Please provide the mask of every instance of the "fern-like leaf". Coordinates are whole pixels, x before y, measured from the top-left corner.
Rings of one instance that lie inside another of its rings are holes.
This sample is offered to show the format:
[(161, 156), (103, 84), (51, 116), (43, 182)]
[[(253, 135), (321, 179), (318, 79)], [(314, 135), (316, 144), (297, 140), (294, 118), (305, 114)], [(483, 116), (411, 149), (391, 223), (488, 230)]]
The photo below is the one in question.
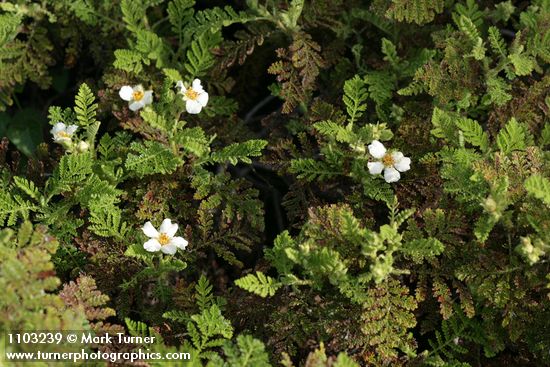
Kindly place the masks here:
[(405, 21), (409, 23), (424, 24), (432, 21), (436, 14), (442, 13), (444, 6), (444, 0), (392, 0), (391, 4), (386, 13), (387, 17), (401, 21)]
[(136, 153), (129, 153), (125, 164), (126, 168), (134, 172), (137, 176), (141, 177), (152, 174), (159, 173), (165, 174), (174, 172), (178, 166), (182, 163), (181, 159), (175, 155), (171, 150), (159, 143), (154, 141), (146, 141), (142, 143), (134, 142), (130, 145), (130, 150)]
[(304, 179), (308, 181), (312, 181), (317, 180), (321, 181), (330, 178), (334, 177), (343, 173), (340, 169), (330, 166), (326, 163), (322, 161), (311, 159), (313, 158), (302, 158), (298, 159), (292, 159), (289, 171), (292, 173), (296, 173), (300, 179)]
[(343, 101), (346, 106), (346, 109), (349, 117), (348, 121), (351, 125), (359, 118), (361, 117), (363, 113), (366, 109), (366, 102), (368, 95), (365, 83), (363, 79), (356, 75), (351, 79), (347, 80), (344, 84), (344, 92)]
[(238, 367), (270, 367), (269, 357), (262, 342), (248, 335), (238, 335), (235, 344), (228, 342), (225, 343), (223, 347), (223, 351), (227, 359), (227, 366)]
[(526, 190), (530, 194), (543, 201), (546, 205), (550, 206), (550, 180), (542, 176), (537, 174), (538, 175), (533, 175), (526, 180), (524, 184)]
[(507, 48), (505, 43), (501, 35), (500, 31), (497, 27), (491, 26), (488, 30), (488, 38), (491, 46), (493, 50), (496, 54), (500, 56), (505, 57), (507, 53)]
[(352, 130), (345, 127), (339, 125), (331, 121), (322, 121), (314, 124), (315, 129), (325, 136), (329, 138), (333, 138), (340, 142), (351, 143), (357, 139), (356, 135)]
[(185, 30), (186, 26), (191, 20), (194, 13), (193, 7), (195, 3), (195, 0), (172, 0), (168, 5), (167, 10), (168, 18), (171, 24), (172, 32), (178, 36), (180, 40), (180, 45), (185, 38)]
[(194, 19), (190, 23), (189, 29), (193, 30), (194, 33), (199, 35), (207, 31), (214, 33), (221, 29), (235, 23), (245, 23), (254, 20), (262, 19), (261, 18), (243, 11), (237, 12), (230, 6), (225, 6), (224, 8), (216, 7), (196, 12)]
[(192, 42), (187, 52), (187, 61), (184, 66), (190, 75), (190, 79), (204, 75), (208, 69), (214, 65), (214, 58), (210, 50), (219, 44), (222, 40), (221, 33), (217, 32), (213, 33), (209, 32), (205, 32), (196, 37)]
[(483, 131), (481, 125), (476, 121), (466, 118), (461, 118), (456, 121), (457, 126), (463, 133), (464, 139), (469, 143), (480, 148), (482, 152), (487, 152), (489, 145), (489, 139), (487, 133)]
[(505, 154), (507, 154), (515, 150), (524, 150), (526, 147), (526, 135), (525, 128), (514, 118), (512, 118), (499, 133), (497, 137), (497, 144), (500, 150)]
[(118, 49), (114, 51), (115, 61), (113, 62), (113, 66), (118, 69), (133, 73), (138, 75), (143, 69), (142, 60), (142, 56), (140, 53), (133, 50), (122, 49)]
[(75, 105), (74, 110), (76, 114), (77, 120), (80, 126), (87, 126), (95, 123), (98, 121), (95, 119), (96, 111), (98, 107), (97, 103), (94, 103), (95, 98), (91, 90), (87, 84), (83, 83), (80, 87), (78, 93), (75, 98)]
[(273, 296), (276, 292), (282, 285), (274, 279), (269, 276), (263, 274), (263, 273), (259, 271), (255, 274), (249, 274), (235, 281), (235, 284), (241, 288), (258, 295), (264, 298), (268, 296)]
[(253, 162), (250, 157), (260, 156), (263, 149), (267, 144), (267, 141), (258, 139), (254, 139), (241, 143), (234, 143), (223, 148), (222, 150), (212, 153), (209, 160), (213, 162), (220, 163), (228, 162), (234, 165), (240, 162), (249, 163)]

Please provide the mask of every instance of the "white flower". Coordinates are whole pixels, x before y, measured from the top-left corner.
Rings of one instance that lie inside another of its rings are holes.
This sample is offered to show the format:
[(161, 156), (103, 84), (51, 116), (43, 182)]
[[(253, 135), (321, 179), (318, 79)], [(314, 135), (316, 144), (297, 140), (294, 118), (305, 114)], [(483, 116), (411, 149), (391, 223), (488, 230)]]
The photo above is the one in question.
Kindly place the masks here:
[(144, 249), (150, 252), (155, 252), (160, 251), (166, 254), (173, 255), (178, 248), (184, 251), (189, 242), (182, 237), (174, 237), (174, 236), (178, 229), (178, 224), (172, 223), (170, 219), (164, 219), (158, 232), (154, 227), (150, 221), (146, 222), (142, 229), (145, 235), (151, 239), (144, 243)]
[(381, 174), (384, 170), (384, 178), (386, 182), (390, 183), (398, 181), (400, 178), (400, 172), (404, 172), (410, 169), (411, 158), (406, 157), (400, 152), (387, 153), (387, 151), (383, 144), (377, 140), (374, 140), (368, 147), (369, 153), (379, 161), (372, 162), (368, 162), (368, 166), (369, 172), (373, 175)]
[(145, 106), (152, 103), (153, 99), (152, 95), (153, 91), (151, 90), (145, 91), (141, 84), (133, 87), (128, 86), (124, 86), (120, 89), (119, 94), (123, 100), (128, 101), (130, 110), (136, 111)]
[(66, 143), (70, 144), (72, 141), (72, 137), (75, 132), (79, 127), (76, 125), (71, 125), (67, 126), (61, 122), (57, 122), (50, 131), (53, 136), (54, 142), (61, 144)]
[(209, 98), (208, 94), (203, 88), (199, 79), (195, 79), (192, 83), (192, 86), (188, 88), (185, 87), (182, 81), (178, 81), (175, 86), (180, 89), (179, 93), (183, 95), (183, 99), (186, 103), (186, 109), (188, 113), (193, 114), (197, 114), (201, 112), (202, 108), (206, 106)]

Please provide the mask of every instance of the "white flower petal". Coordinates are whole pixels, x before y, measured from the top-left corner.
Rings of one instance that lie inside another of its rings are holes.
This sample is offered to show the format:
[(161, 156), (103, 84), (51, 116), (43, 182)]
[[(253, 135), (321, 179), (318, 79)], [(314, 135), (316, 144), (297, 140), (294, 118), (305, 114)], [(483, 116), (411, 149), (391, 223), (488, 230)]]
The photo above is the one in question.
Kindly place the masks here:
[(171, 227), (172, 226), (171, 219), (167, 218), (165, 218), (161, 224), (160, 229), (159, 227), (159, 232), (162, 233), (167, 233), (167, 232)]
[(144, 92), (144, 89), (142, 85), (140, 84), (133, 87), (133, 92)]
[(170, 243), (169, 244), (162, 246), (160, 250), (164, 253), (167, 254), (172, 255), (176, 253), (177, 249), (177, 248), (174, 244)]
[(171, 220), (167, 218), (162, 223), (159, 230), (162, 233), (164, 233), (170, 237), (174, 236), (178, 229), (178, 224), (174, 223), (171, 223)]
[(67, 134), (72, 135), (75, 133), (78, 128), (78, 126), (76, 125), (71, 125), (69, 126), (68, 126), (66, 130)]
[(57, 122), (50, 131), (53, 134), (51, 135), (56, 135), (57, 133), (61, 131), (65, 131), (66, 130), (66, 126), (64, 123), (60, 122)]
[(200, 93), (197, 99), (198, 104), (199, 103), (204, 107), (206, 106), (209, 98), (209, 96), (207, 92), (204, 92)]
[(392, 152), (391, 155), (394, 162), (397, 162), (401, 160), (404, 156), (402, 152), (396, 151), (397, 152)]
[(186, 102), (186, 109), (188, 113), (193, 114), (198, 114), (202, 110), (202, 106), (198, 101), (188, 100)]
[(370, 174), (375, 175), (379, 174), (383, 171), (384, 167), (384, 164), (381, 162), (368, 162), (367, 164), (369, 171)]
[(384, 171), (384, 178), (387, 183), (390, 183), (398, 181), (400, 178), (400, 173), (395, 168), (391, 167), (387, 167)]
[(402, 157), (401, 159), (397, 160), (394, 158), (394, 168), (401, 172), (404, 172), (409, 170), (410, 169), (411, 159), (407, 157)]
[(133, 92), (133, 88), (129, 86), (124, 86), (120, 89), (119, 94), (120, 98), (126, 101), (131, 101), (132, 99)]
[(144, 103), (141, 101), (137, 102), (136, 100), (136, 102), (132, 102), (129, 106), (130, 110), (135, 111), (139, 110), (140, 109), (144, 106)]
[(142, 101), (144, 105), (147, 105), (152, 103), (153, 99), (153, 92), (151, 89), (150, 91), (146, 91), (144, 94), (143, 100)]
[(187, 247), (188, 243), (189, 242), (182, 237), (176, 236), (178, 237), (173, 237), (170, 243), (174, 245), (180, 249), (183, 250)]
[(157, 238), (159, 235), (158, 231), (156, 230), (150, 221), (147, 221), (142, 228), (143, 233), (148, 237), (153, 238)]
[(184, 88), (183, 82), (180, 80), (181, 81), (177, 81), (176, 84), (176, 88), (180, 89), (180, 90)]
[(162, 247), (160, 243), (155, 239), (151, 239), (144, 243), (144, 249), (150, 252), (155, 252), (161, 250)]
[(192, 83), (192, 89), (198, 93), (201, 93), (203, 90), (203, 86), (202, 88), (201, 81), (198, 79), (194, 79)]
[(373, 157), (378, 159), (382, 159), (386, 153), (386, 149), (382, 143), (377, 140), (375, 140), (370, 144), (368, 146), (369, 152)]

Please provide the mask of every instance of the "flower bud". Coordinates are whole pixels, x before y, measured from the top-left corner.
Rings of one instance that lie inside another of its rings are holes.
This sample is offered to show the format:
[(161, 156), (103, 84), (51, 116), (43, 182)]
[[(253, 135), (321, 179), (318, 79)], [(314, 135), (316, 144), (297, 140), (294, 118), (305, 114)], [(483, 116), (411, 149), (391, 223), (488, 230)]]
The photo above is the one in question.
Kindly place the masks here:
[(355, 143), (357, 144), (350, 144), (350, 148), (354, 151), (362, 154), (366, 152), (366, 149), (364, 144), (360, 143)]
[(89, 145), (88, 143), (84, 141), (80, 141), (76, 147), (78, 152), (84, 152), (88, 151), (89, 147)]

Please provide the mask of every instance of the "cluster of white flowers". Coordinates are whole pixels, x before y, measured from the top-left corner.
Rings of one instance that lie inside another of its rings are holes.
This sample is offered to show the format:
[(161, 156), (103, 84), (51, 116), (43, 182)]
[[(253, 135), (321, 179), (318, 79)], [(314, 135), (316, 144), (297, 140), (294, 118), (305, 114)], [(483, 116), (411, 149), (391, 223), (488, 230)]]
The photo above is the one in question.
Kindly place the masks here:
[(76, 143), (73, 142), (73, 137), (78, 128), (78, 125), (71, 125), (67, 126), (66, 124), (61, 122), (57, 122), (50, 131), (53, 137), (54, 142), (59, 144), (63, 146), (70, 151), (76, 148), (80, 152), (88, 151), (89, 145), (87, 142), (83, 141)]
[[(186, 109), (189, 114), (198, 114), (207, 105), (209, 97), (208, 93), (203, 88), (199, 79), (194, 79), (191, 86), (187, 86), (180, 80), (176, 84), (182, 99), (186, 104)], [(153, 102), (153, 90), (145, 90), (143, 86), (140, 84), (134, 86), (124, 85), (119, 91), (120, 98), (128, 102), (129, 109), (135, 112)], [(89, 146), (88, 142), (82, 141), (75, 143), (73, 141), (73, 136), (78, 128), (78, 125), (67, 125), (61, 122), (57, 122), (50, 131), (53, 136), (54, 142), (63, 145), (67, 150), (71, 151), (75, 149), (82, 152), (88, 150)]]
[(173, 255), (178, 249), (184, 250), (189, 242), (182, 237), (174, 236), (178, 229), (178, 224), (170, 222), (172, 220), (167, 218), (163, 220), (158, 231), (155, 228), (150, 221), (146, 222), (142, 229), (145, 235), (150, 238), (149, 240), (144, 243), (144, 249), (150, 252), (156, 252), (160, 251), (166, 254)]
[[(194, 79), (191, 86), (186, 86), (181, 80), (176, 83), (176, 87), (179, 89), (178, 93), (182, 95), (182, 99), (186, 104), (186, 109), (189, 114), (197, 114), (201, 112), (202, 108), (206, 106), (208, 102), (209, 96), (202, 86), (200, 79)], [(145, 91), (141, 84), (132, 87), (127, 85), (122, 87), (119, 92), (119, 96), (128, 103), (130, 110), (137, 111), (153, 102), (153, 91), (151, 90)]]
[[(383, 173), (385, 181), (389, 183), (398, 181), (400, 178), (400, 172), (404, 172), (410, 169), (411, 159), (405, 156), (400, 151), (388, 152), (382, 143), (375, 139), (368, 147), (369, 152), (376, 161), (367, 163), (369, 171), (373, 176)], [(146, 222), (142, 229), (145, 235), (150, 238), (144, 245), (144, 249), (150, 252), (161, 252), (172, 255), (179, 249), (184, 250), (189, 242), (182, 237), (175, 236), (178, 229), (178, 225), (169, 219), (164, 219), (158, 231), (154, 227), (150, 221)], [(193, 84), (192, 90), (197, 93), (203, 92), (200, 87), (200, 80), (197, 84)], [(203, 108), (194, 106), (192, 108)], [(192, 88), (182, 90), (187, 91)], [(208, 97), (206, 93), (206, 102)]]
[(397, 151), (388, 153), (387, 150), (381, 142), (375, 139), (368, 147), (369, 152), (377, 161), (367, 163), (370, 174), (374, 175), (378, 175), (382, 173), (386, 182), (390, 183), (398, 181), (401, 177), (400, 172), (404, 172), (410, 169), (411, 159), (404, 156), (402, 152)]
[[(375, 175), (383, 174), (385, 181), (390, 183), (400, 180), (400, 172), (404, 172), (410, 169), (411, 159), (397, 151), (388, 153), (383, 144), (375, 139), (368, 147), (369, 153), (376, 161), (367, 163), (370, 174)], [(145, 235), (151, 239), (144, 243), (144, 249), (150, 252), (161, 252), (172, 255), (179, 249), (184, 250), (189, 242), (182, 237), (175, 236), (179, 225), (166, 218), (162, 223), (158, 231), (154, 227), (150, 221), (146, 222), (142, 229)], [(190, 86), (186, 86), (181, 80), (175, 84), (186, 103), (186, 111), (191, 114), (198, 114), (207, 105), (209, 97), (207, 92), (203, 88), (199, 79), (195, 79)], [(151, 104), (153, 100), (153, 90), (145, 91), (142, 85), (133, 86), (123, 86), (118, 93), (122, 99), (128, 102), (130, 110), (136, 111), (147, 105)], [(87, 142), (81, 141), (77, 144), (73, 144), (73, 136), (79, 127), (75, 125), (66, 126), (63, 122), (57, 122), (51, 130), (55, 142), (61, 144), (67, 148), (75, 148), (82, 152), (89, 148)]]

